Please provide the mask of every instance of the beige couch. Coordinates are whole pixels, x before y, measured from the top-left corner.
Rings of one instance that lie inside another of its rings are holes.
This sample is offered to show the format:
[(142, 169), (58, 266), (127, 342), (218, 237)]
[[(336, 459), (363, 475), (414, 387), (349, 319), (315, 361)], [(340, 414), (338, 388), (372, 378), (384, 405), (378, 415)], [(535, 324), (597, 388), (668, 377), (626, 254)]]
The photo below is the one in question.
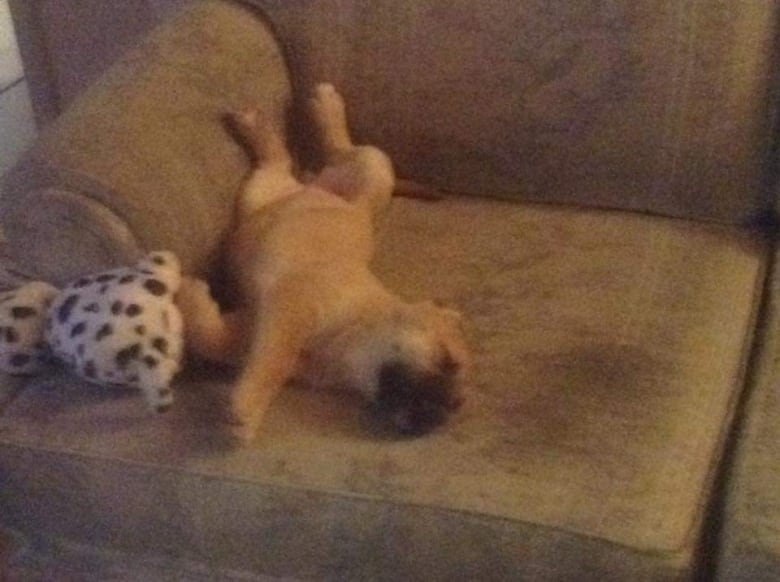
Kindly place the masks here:
[[(179, 405), (169, 416), (148, 417), (136, 399), (111, 396), (55, 372), (3, 392), (0, 422), (0, 522), (34, 540), (60, 544), (83, 543), (143, 555), (300, 579), (421, 580), (563, 580), (780, 579), (776, 409), (774, 245), (773, 1), (757, 0), (746, 7), (713, 2), (671, 3), (656, 0), (554, 3), (531, 0), (475, 2), (319, 0), (235, 2), (199, 1), (171, 18), (81, 91), (111, 58), (97, 58), (85, 76), (63, 53), (32, 83), (42, 121), (65, 109), (5, 182), (0, 211), (8, 264), (22, 275), (60, 282), (104, 265), (131, 261), (142, 249), (171, 248), (190, 272), (215, 276), (220, 265), (219, 246), (247, 160), (219, 123), (223, 112), (256, 101), (287, 125), (304, 165), (314, 159), (298, 101), (317, 80), (331, 80), (346, 93), (356, 135), (389, 151), (400, 174), (454, 193), (443, 202), (396, 200), (384, 224), (376, 267), (390, 286), (410, 297), (436, 297), (458, 304), (467, 314), (477, 365), (470, 402), (458, 421), (423, 439), (393, 441), (368, 432), (354, 401), (293, 390), (282, 397), (252, 447), (229, 450), (215, 437), (213, 398), (230, 378), (195, 369), (178, 381)], [(101, 2), (53, 1), (15, 5), (18, 22), (38, 22), (35, 32), (21, 33), (23, 53), (34, 70), (53, 46), (99, 57), (112, 38), (70, 37), (47, 18), (66, 10), (126, 30)], [(137, 37), (164, 11), (165, 3), (127, 2), (122, 9), (138, 15)]]

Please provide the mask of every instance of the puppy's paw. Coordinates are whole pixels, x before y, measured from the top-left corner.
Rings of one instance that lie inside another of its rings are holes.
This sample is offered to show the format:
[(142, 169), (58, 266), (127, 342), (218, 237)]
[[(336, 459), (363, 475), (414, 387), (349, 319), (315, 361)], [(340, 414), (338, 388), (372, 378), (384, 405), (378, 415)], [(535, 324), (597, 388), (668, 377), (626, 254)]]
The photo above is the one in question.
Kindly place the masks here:
[(342, 122), (345, 118), (345, 103), (343, 98), (333, 85), (329, 83), (319, 83), (314, 89), (310, 102), (310, 106), (315, 117), (319, 121), (327, 123), (330, 122)]
[(248, 444), (254, 439), (263, 417), (263, 411), (259, 409), (256, 399), (252, 397), (252, 394), (245, 391), (238, 390), (233, 396), (228, 409), (227, 420), (231, 434), (236, 441), (241, 444)]
[(348, 131), (346, 116), (346, 106), (343, 98), (333, 85), (328, 83), (320, 83), (315, 88), (309, 102), (309, 108), (313, 119), (321, 132), (321, 136), (326, 153), (351, 148), (352, 144)]
[(254, 107), (248, 107), (241, 110), (232, 112), (227, 114), (229, 122), (237, 129), (247, 135), (251, 135), (256, 132), (261, 118), (262, 117), (258, 108)]
[(250, 107), (237, 112), (229, 113), (226, 118), (229, 126), (237, 135), (236, 136), (249, 150), (257, 161), (272, 162), (287, 158), (286, 146), (278, 128), (273, 123), (271, 119), (260, 109), (256, 107)]

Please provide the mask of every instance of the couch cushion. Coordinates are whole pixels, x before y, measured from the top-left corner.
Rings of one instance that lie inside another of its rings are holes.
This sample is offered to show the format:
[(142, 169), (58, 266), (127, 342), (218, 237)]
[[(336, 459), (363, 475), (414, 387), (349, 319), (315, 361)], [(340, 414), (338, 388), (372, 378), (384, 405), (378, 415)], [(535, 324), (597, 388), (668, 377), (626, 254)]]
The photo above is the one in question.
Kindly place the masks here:
[(780, 462), (777, 457), (780, 440), (780, 305), (780, 275), (777, 255), (763, 315), (759, 346), (753, 368), (750, 392), (742, 416), (742, 421), (735, 434), (736, 444), (733, 454), (733, 462), (724, 476), (726, 485), (723, 507), (721, 549), (717, 563), (717, 579), (723, 581), (780, 581)]
[(683, 575), (691, 569), (703, 511), (742, 379), (763, 269), (764, 248), (748, 235), (732, 229), (639, 215), (455, 198), (440, 203), (396, 200), (384, 225), (378, 268), (392, 287), (413, 298), (435, 296), (463, 307), (477, 357), (473, 391), (462, 416), (426, 438), (399, 441), (370, 432), (354, 399), (293, 389), (279, 398), (253, 446), (239, 450), (227, 449), (213, 426), (227, 377), (197, 374), (179, 381), (179, 406), (168, 416), (148, 416), (139, 396), (114, 395), (54, 375), (34, 381), (6, 408), (0, 430), (1, 516), (13, 527), (48, 535), (107, 542), (132, 549), (196, 557), (271, 574), (320, 579), (658, 579)]
[(769, 206), (760, 189), (764, 159), (772, 135), (765, 98), (772, 79), (775, 1), (760, 0), (744, 3), (617, 0), (606, 2), (550, 2), (546, 0), (459, 0), (443, 3), (437, 0), (309, 0), (305, 1), (247, 0), (265, 9), (290, 59), (293, 76), (301, 87), (328, 79), (344, 91), (358, 136), (389, 150), (403, 174), (456, 191), (652, 211), (670, 215), (740, 221)]

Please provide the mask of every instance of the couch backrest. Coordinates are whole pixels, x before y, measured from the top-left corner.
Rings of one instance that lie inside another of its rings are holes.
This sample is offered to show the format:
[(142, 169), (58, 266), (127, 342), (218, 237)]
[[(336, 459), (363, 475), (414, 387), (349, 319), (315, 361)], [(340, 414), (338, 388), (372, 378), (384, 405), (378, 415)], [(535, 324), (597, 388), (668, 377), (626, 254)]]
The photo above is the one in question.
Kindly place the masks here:
[(764, 170), (772, 132), (769, 108), (776, 13), (775, 1), (723, 2), (716, 0), (602, 0), (580, 1), (518, 0), (252, 0), (266, 12), (285, 48), (300, 90), (319, 80), (330, 80), (345, 91), (358, 137), (388, 148), (402, 174), (457, 191), (547, 201), (636, 209), (669, 215), (732, 222), (745, 222), (768, 206)]

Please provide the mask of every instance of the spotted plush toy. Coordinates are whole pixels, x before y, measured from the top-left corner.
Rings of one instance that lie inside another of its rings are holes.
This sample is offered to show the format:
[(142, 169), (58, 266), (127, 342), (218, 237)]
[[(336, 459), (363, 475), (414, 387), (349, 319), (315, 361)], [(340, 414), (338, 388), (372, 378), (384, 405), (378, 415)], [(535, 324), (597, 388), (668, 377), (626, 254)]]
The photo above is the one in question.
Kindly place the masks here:
[[(173, 300), (181, 282), (180, 265), (173, 253), (161, 251), (151, 253), (135, 266), (115, 269), (75, 280), (60, 291), (43, 283), (31, 283), (11, 293), (5, 303), (0, 304), (0, 368), (11, 373), (34, 373), (47, 352), (70, 366), (81, 377), (95, 384), (136, 387), (142, 390), (149, 405), (157, 411), (167, 410), (174, 400), (169, 383), (179, 369), (182, 355), (182, 322), (180, 313)], [(29, 317), (15, 318), (15, 315), (30, 313)], [(20, 323), (29, 326), (22, 329)]]

